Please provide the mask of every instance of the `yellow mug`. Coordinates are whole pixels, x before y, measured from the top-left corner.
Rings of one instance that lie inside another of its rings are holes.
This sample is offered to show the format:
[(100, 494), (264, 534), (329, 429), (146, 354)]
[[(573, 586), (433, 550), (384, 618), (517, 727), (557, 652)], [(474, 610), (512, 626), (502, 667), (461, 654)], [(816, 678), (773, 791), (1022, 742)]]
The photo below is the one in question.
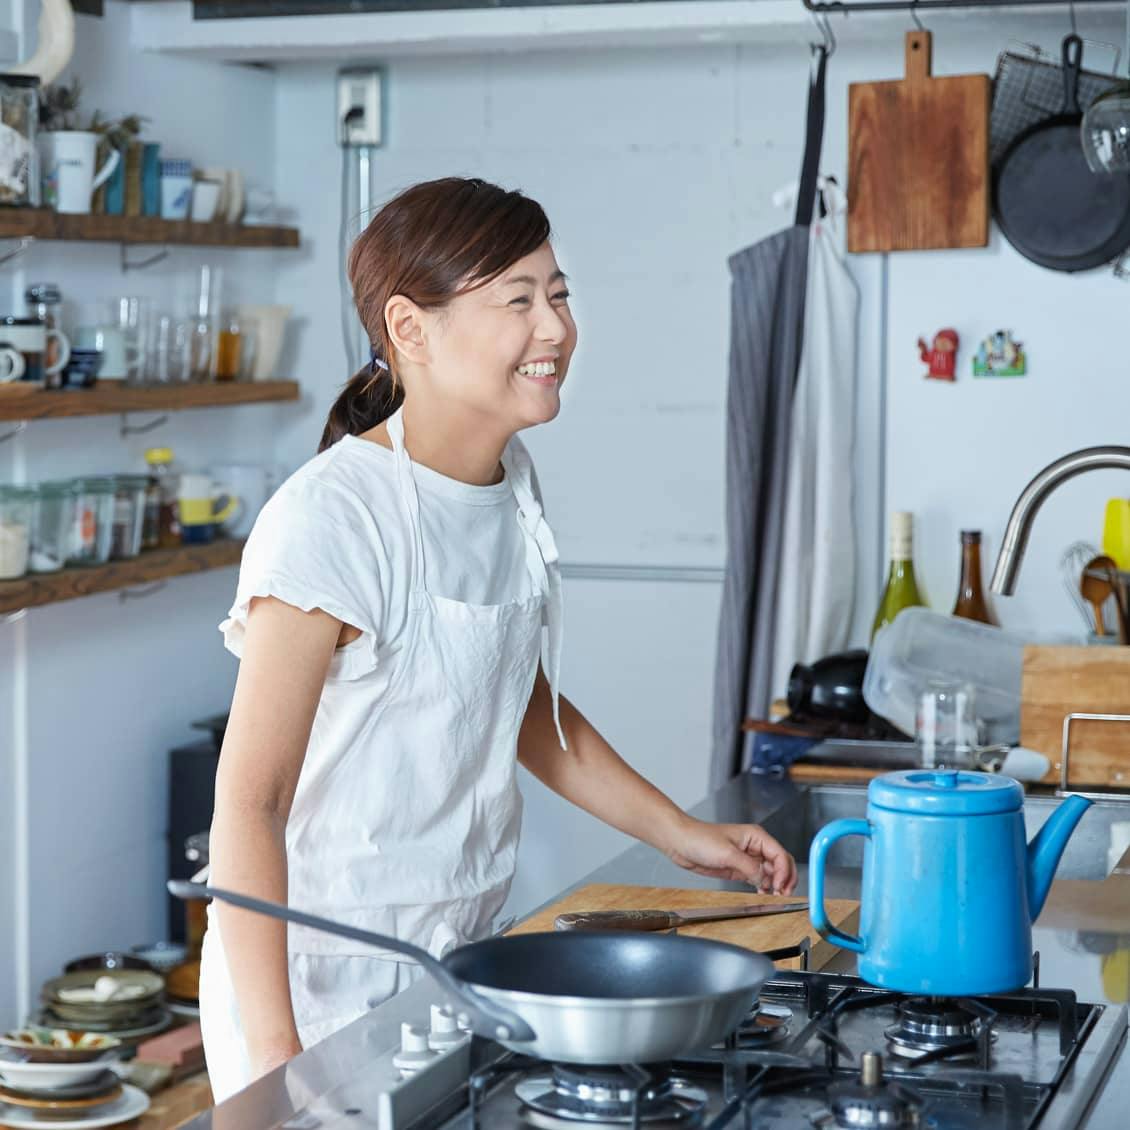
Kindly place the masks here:
[(1130, 572), (1130, 499), (1116, 498), (1108, 500), (1106, 505), (1103, 532), (1103, 552), (1114, 560), (1119, 571)]
[(178, 498), (179, 518), (181, 525), (220, 524), (232, 516), (239, 504), (239, 499), (228, 495), (227, 505), (220, 506), (224, 501), (224, 496), (215, 499), (207, 498)]

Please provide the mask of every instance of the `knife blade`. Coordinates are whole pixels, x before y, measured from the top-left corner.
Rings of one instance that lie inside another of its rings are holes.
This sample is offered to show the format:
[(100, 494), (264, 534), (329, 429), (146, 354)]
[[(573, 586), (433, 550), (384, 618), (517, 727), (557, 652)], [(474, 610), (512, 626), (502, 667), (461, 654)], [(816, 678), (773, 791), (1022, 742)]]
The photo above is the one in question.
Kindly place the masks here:
[(808, 909), (808, 903), (802, 901), (783, 904), (758, 904), (729, 907), (715, 907), (680, 910), (646, 909), (603, 911), (587, 911), (564, 913), (555, 917), (554, 924), (556, 930), (626, 930), (641, 931), (664, 930), (697, 923), (751, 917), (757, 917), (800, 912)]

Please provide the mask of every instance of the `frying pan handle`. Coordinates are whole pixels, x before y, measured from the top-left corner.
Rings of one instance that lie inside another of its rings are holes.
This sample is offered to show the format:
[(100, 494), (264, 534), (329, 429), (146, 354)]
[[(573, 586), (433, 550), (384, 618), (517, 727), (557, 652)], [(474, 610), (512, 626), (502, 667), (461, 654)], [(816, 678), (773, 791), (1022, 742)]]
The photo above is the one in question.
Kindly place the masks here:
[(1078, 87), (1083, 55), (1083, 40), (1073, 32), (1064, 38), (1062, 46), (1062, 61), (1064, 76), (1064, 94), (1065, 98), (1064, 113), (1073, 115), (1080, 113), (1078, 98)]
[(815, 929), (828, 940), (844, 948), (859, 953), (863, 953), (867, 950), (861, 938), (841, 931), (830, 923), (824, 904), (824, 886), (826, 858), (833, 844), (840, 839), (852, 835), (859, 835), (870, 838), (872, 828), (866, 819), (841, 819), (832, 822), (818, 832), (811, 846), (809, 862), (809, 909), (810, 919)]
[(489, 1002), (457, 978), (426, 950), (407, 941), (342, 924), (277, 903), (234, 892), (184, 880), (168, 880), (167, 889), (176, 897), (186, 900), (211, 898), (267, 916), (395, 952), (416, 961), (453, 999), (459, 1019), (477, 1034), (488, 1038), (523, 1042), (535, 1040), (535, 1034), (528, 1024), (511, 1011), (493, 1002)]

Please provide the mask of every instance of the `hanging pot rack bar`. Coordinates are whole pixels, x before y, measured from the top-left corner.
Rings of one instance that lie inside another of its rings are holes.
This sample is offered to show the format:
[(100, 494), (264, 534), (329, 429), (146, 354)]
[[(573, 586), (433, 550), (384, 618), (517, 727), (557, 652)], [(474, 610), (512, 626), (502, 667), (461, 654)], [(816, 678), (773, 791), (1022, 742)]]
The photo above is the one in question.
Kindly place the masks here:
[[(933, 10), (968, 10), (1010, 8), (1031, 8), (1054, 7), (1068, 9), (1072, 5), (1066, 0), (858, 0), (852, 3), (845, 0), (803, 0), (805, 8), (811, 12), (819, 14), (865, 12), (901, 11), (922, 12)], [(1111, 4), (1125, 4), (1126, 0), (1080, 0), (1080, 7)]]

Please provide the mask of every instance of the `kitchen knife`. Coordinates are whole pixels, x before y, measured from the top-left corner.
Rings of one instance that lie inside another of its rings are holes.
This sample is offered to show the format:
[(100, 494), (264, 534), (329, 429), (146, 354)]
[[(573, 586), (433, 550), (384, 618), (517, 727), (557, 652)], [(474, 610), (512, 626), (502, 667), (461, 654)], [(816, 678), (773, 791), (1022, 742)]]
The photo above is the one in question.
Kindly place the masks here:
[(808, 907), (807, 901), (783, 904), (762, 904), (728, 907), (716, 907), (682, 910), (645, 909), (562, 913), (553, 921), (556, 930), (628, 930), (641, 931), (664, 930), (697, 923), (751, 917), (757, 917), (805, 911)]

